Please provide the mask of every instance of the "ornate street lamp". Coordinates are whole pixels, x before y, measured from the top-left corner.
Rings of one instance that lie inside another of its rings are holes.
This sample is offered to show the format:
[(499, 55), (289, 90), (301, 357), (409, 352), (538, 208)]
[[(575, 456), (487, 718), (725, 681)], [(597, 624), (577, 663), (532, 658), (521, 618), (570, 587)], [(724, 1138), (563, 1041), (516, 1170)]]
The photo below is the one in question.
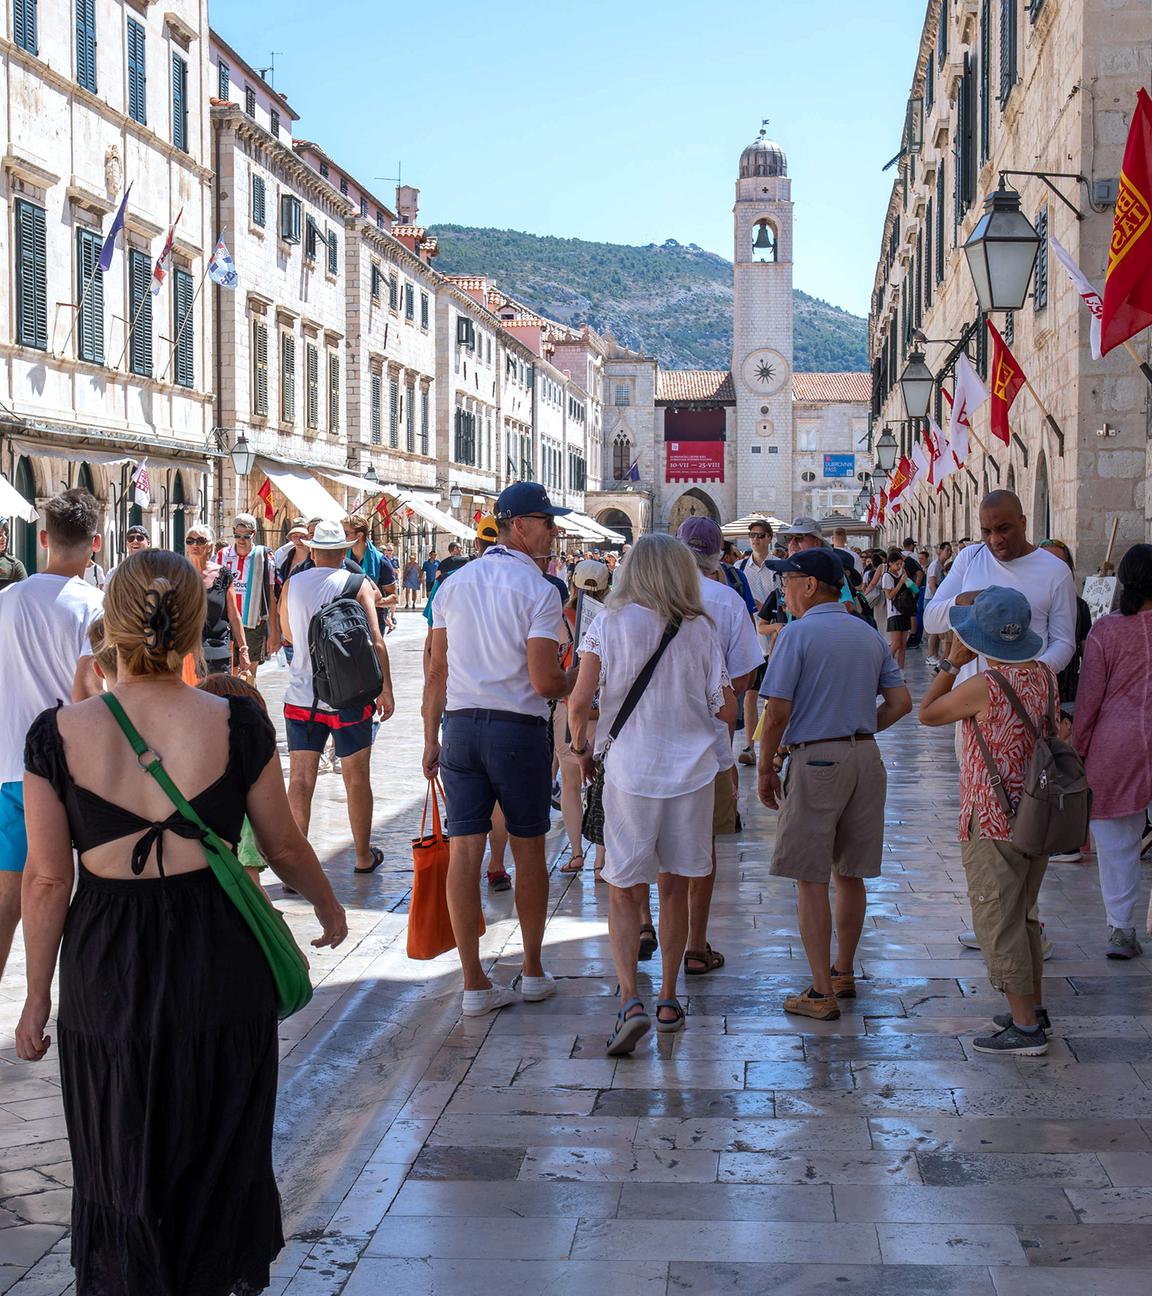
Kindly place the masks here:
[(895, 465), (899, 450), (899, 445), (889, 426), (885, 426), (876, 444), (877, 462), (877, 467), (885, 477), (891, 472)]
[(865, 516), (870, 499), (870, 493), (866, 487), (862, 487), (856, 498), (854, 505), (854, 511), (856, 516), (861, 519)]
[(245, 477), (251, 473), (255, 464), (256, 454), (247, 441), (244, 435), (240, 433), (230, 453), (231, 460), (235, 471), (238, 476)]
[(373, 464), (369, 461), (368, 465), (363, 474), (364, 479), (373, 485), (378, 485), (380, 481), (378, 474)]
[(1019, 193), (1008, 188), (1002, 175), (999, 186), (985, 201), (985, 211), (963, 247), (981, 311), (1014, 311), (1023, 309), (1040, 244), (1040, 236), (1022, 212)]
[(927, 416), (933, 395), (935, 382), (934, 376), (926, 364), (924, 353), (917, 349), (909, 353), (907, 365), (899, 378), (906, 414), (909, 419), (921, 419)]
[(460, 508), (463, 499), (463, 495), (459, 486), (454, 484), (451, 487), (449, 498), (451, 507), (455, 510)]

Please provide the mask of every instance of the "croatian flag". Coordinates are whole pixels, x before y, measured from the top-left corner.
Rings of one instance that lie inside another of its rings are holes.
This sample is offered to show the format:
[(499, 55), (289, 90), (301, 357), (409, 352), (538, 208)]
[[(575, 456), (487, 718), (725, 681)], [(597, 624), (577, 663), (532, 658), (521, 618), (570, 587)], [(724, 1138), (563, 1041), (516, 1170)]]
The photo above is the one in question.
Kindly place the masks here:
[(139, 465), (133, 477), (134, 495), (134, 503), (141, 508), (149, 507), (151, 499), (150, 479), (145, 459)]
[(132, 187), (131, 182), (125, 191), (122, 201), (102, 246), (97, 268), (105, 274), (111, 267), (114, 256), (116, 241), (124, 227), (127, 201)]
[(151, 292), (153, 296), (157, 295), (165, 282), (171, 262), (174, 242), (174, 232), (182, 213), (182, 208), (169, 230), (167, 237), (160, 255), (156, 261), (152, 277)]
[(208, 265), (208, 274), (212, 281), (223, 288), (235, 289), (238, 284), (238, 276), (233, 260), (226, 247), (221, 237), (217, 243)]

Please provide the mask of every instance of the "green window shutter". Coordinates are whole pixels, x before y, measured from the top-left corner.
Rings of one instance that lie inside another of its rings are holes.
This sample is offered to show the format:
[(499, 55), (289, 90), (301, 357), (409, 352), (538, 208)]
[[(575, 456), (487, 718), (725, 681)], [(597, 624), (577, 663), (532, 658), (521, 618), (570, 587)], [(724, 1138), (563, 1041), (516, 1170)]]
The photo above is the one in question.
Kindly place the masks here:
[(252, 401), (253, 414), (260, 416), (268, 416), (268, 328), (263, 320), (253, 320), (252, 335), (253, 378)]
[(334, 230), (329, 230), (327, 237), (327, 269), (329, 273), (334, 275), (338, 273), (339, 264), (338, 257), (338, 248), (337, 235)]
[(429, 298), (427, 293), (421, 293), (421, 327), (425, 329), (429, 328)]
[(255, 118), (256, 112), (256, 98), (254, 89), (250, 86), (246, 86), (245, 91), (245, 112), (250, 118)]
[(281, 420), (290, 423), (295, 422), (295, 337), (288, 332), (281, 335), (281, 365), (280, 388)]
[(372, 264), (370, 274), (370, 294), (372, 299), (378, 301), (381, 295), (382, 279), (382, 274), (380, 269), (376, 264)]
[(13, 7), (14, 28), (13, 39), (19, 47), (32, 54), (38, 54), (37, 25), (37, 0), (14, 0)]
[(314, 430), (318, 428), (319, 422), (318, 369), (318, 348), (311, 344), (306, 344), (306, 396), (307, 400), (306, 409), (306, 424), (309, 429)]
[(414, 319), (415, 309), (415, 294), (414, 285), (410, 284), (405, 284), (404, 293), (405, 318), (410, 321)]
[(98, 232), (82, 228), (77, 231), (77, 302), (83, 301), (76, 328), (79, 359), (99, 364), (104, 364), (104, 316), (103, 277), (97, 268), (102, 242)]
[(278, 111), (274, 110), (270, 110), (270, 133), (278, 139), (280, 130), (280, 115)]
[(338, 431), (340, 426), (340, 370), (338, 353), (329, 351), (328, 358), (328, 431), (333, 432)]
[(429, 452), (429, 393), (427, 389), (421, 389), (421, 415), (420, 438), (421, 443), (420, 452), (426, 456)]
[(406, 388), (405, 403), (405, 430), (406, 438), (405, 447), (408, 452), (415, 452), (415, 386), (409, 384)]
[(382, 434), (382, 376), (378, 373), (372, 373), (370, 377), (370, 432), (372, 444), (377, 445), (381, 444)]
[(222, 102), (228, 102), (230, 97), (230, 68), (228, 64), (221, 59), (218, 64), (218, 92), (217, 97)]
[(398, 310), (399, 306), (399, 284), (396, 276), (392, 275), (389, 279), (389, 307), (393, 310)]
[(173, 296), (174, 308), (173, 337), (178, 339), (175, 344), (175, 357), (174, 376), (176, 384), (189, 388), (194, 387), (194, 352), (195, 330), (192, 312), (194, 295), (192, 275), (188, 271), (176, 268), (173, 272)]
[(127, 20), (128, 92), (128, 111), (131, 118), (142, 125), (147, 123), (146, 100), (145, 27), (130, 16)]
[(172, 57), (172, 141), (176, 148), (188, 152), (188, 117), (187, 80), (188, 70), (186, 61), (174, 53)]
[(18, 198), (15, 202), (15, 272), (17, 344), (47, 350), (46, 269), (46, 231), (44, 210)]
[(398, 449), (399, 439), (399, 384), (397, 379), (393, 378), (389, 380), (389, 447)]
[(129, 366), (132, 373), (140, 376), (153, 377), (153, 331), (151, 286), (152, 264), (150, 256), (145, 252), (138, 249), (129, 249), (129, 295), (130, 323), (134, 321), (129, 347)]
[(1005, 105), (1018, 76), (1018, 10), (1019, 0), (1001, 0), (1000, 10), (1000, 79), (999, 94), (1001, 109)]
[(1045, 206), (1038, 212), (1035, 222), (1035, 229), (1040, 241), (1035, 266), (1033, 284), (1033, 304), (1036, 311), (1044, 309), (1048, 304), (1049, 277), (1048, 273), (1049, 263), (1048, 251), (1049, 245), (1049, 208)]
[(263, 177), (253, 173), (252, 178), (252, 185), (251, 214), (253, 224), (261, 228), (265, 228), (266, 220), (266, 187)]
[(94, 93), (97, 91), (95, 8), (95, 0), (76, 0), (75, 7), (76, 51), (76, 79), (78, 84)]

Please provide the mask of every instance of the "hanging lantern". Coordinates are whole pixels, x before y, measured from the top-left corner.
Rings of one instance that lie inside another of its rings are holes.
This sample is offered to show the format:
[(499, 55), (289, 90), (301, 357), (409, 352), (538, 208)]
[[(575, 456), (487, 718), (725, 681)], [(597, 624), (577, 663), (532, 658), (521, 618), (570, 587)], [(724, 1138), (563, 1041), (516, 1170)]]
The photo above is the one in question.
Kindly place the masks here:
[(909, 353), (907, 364), (899, 379), (907, 418), (912, 419), (921, 419), (927, 416), (933, 395), (935, 382), (934, 376), (926, 364), (924, 353), (918, 350)]
[(1021, 210), (1020, 195), (1007, 187), (1002, 176), (998, 189), (985, 200), (985, 211), (963, 247), (981, 311), (1013, 311), (1023, 309), (1040, 244), (1040, 236)]

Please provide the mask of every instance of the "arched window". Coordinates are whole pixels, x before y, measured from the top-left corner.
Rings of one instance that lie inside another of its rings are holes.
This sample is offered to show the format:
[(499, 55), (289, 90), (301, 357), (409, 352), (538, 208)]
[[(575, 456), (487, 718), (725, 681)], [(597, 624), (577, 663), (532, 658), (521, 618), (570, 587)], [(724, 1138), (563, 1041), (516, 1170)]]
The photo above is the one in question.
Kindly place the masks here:
[(1049, 479), (1045, 455), (1041, 452), (1038, 458), (1036, 471), (1034, 503), (1030, 529), (1033, 534), (1045, 537), (1052, 535), (1051, 506)]
[[(12, 555), (20, 561), (31, 576), (37, 569), (38, 545), (37, 521), (27, 522), (13, 517), (10, 531)], [(36, 503), (36, 487), (34, 474), (28, 459), (22, 456), (16, 463), (13, 484), (18, 493), (31, 503)]]
[(173, 472), (171, 502), (172, 506), (171, 537), (171, 547), (178, 553), (184, 553), (185, 543), (186, 515), (185, 510), (186, 498), (182, 475), (179, 471)]
[(768, 220), (762, 219), (753, 226), (752, 249), (752, 261), (773, 262), (777, 261), (777, 241), (776, 232)]
[(626, 432), (621, 431), (616, 437), (613, 444), (613, 480), (622, 481), (628, 478), (632, 463), (632, 443)]
[(76, 486), (83, 489), (95, 496), (96, 492), (93, 474), (90, 465), (86, 462), (81, 462), (78, 468)]

